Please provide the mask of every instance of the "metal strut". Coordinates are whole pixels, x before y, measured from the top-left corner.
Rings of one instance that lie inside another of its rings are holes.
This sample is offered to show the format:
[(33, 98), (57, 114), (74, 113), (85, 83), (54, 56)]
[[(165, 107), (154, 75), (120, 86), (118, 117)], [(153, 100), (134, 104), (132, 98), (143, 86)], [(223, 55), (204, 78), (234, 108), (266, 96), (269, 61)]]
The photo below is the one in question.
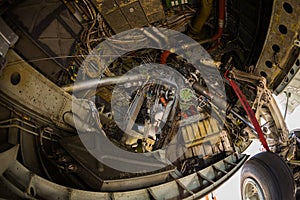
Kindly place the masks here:
[(231, 79), (227, 76), (228, 72), (227, 70), (224, 76), (225, 78), (225, 79), (229, 81), (229, 83), (233, 89), (235, 93), (240, 101), (243, 107), (250, 119), (258, 135), (259, 139), (266, 151), (270, 151), (267, 143), (263, 133), (259, 124), (255, 116), (255, 114), (249, 104), (245, 96), (242, 92), (239, 87), (235, 82), (235, 81)]

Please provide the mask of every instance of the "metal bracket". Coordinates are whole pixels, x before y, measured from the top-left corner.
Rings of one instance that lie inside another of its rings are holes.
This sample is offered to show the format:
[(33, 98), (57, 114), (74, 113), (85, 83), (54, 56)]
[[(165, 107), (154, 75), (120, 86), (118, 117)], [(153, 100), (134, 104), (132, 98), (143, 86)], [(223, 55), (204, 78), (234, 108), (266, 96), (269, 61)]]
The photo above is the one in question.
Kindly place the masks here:
[(259, 118), (259, 113), (258, 111), (262, 108), (263, 104), (267, 104), (269, 103), (269, 99), (271, 99), (272, 93), (267, 87), (267, 85), (265, 81), (261, 81), (257, 86), (257, 95), (254, 101), (252, 108), (254, 110), (256, 110), (256, 118)]
[(9, 48), (13, 46), (17, 41), (19, 37), (13, 31), (4, 21), (1, 17), (0, 19), (0, 56), (5, 57)]
[(299, 47), (300, 49), (300, 41), (298, 40), (294, 40), (294, 46)]
[(244, 81), (250, 83), (252, 83), (256, 85), (259, 82), (266, 82), (266, 80), (262, 77), (247, 73), (248, 72), (241, 71), (235, 68), (231, 69), (228, 75), (230, 76), (229, 77), (240, 81)]
[(13, 46), (17, 41), (19, 37), (12, 31), (10, 27), (6, 24), (2, 18), (0, 18), (0, 76), (2, 73), (2, 71), (5, 66), (7, 62), (5, 58), (9, 48)]

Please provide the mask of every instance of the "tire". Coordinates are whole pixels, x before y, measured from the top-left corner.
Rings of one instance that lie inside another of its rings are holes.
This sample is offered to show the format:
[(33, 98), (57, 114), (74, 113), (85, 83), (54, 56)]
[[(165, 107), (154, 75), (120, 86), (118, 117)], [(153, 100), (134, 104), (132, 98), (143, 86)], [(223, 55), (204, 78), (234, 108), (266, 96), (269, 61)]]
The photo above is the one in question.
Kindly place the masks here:
[(247, 161), (244, 165), (242, 169), (241, 180), (241, 194), (243, 200), (251, 199), (268, 200), (292, 200), (296, 199), (295, 194), (295, 183), (293, 179), (293, 175), (289, 167), (282, 158), (275, 154), (270, 152), (263, 152), (256, 155)]

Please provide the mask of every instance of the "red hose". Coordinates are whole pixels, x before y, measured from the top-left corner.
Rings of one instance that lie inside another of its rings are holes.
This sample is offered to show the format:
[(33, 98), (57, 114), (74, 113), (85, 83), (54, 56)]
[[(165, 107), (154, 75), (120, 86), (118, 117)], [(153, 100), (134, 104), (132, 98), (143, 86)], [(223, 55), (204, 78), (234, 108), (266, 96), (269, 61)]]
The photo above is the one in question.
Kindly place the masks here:
[(166, 50), (167, 51), (164, 51), (161, 55), (160, 60), (160, 64), (166, 64), (168, 56), (172, 53), (171, 52)]
[(225, 0), (219, 0), (219, 11), (218, 26), (218, 30), (216, 34), (211, 38), (214, 40), (216, 40), (220, 38), (223, 32), (224, 28), (225, 12)]
[(225, 8), (226, 10), (225, 4), (225, 0), (219, 0), (219, 8), (218, 25), (218, 29), (216, 34), (210, 39), (206, 41), (205, 40), (205, 44), (207, 42), (211, 42), (217, 40), (217, 44), (210, 48), (208, 51), (211, 51), (215, 49), (219, 46), (220, 42), (220, 39), (223, 33), (224, 28), (225, 14)]
[[(215, 41), (216, 40), (217, 40), (217, 44), (208, 51), (210, 51), (214, 49), (219, 45), (221, 36), (222, 36), (224, 28), (225, 15), (226, 9), (226, 0), (219, 0), (218, 18), (218, 29), (216, 34), (212, 36), (212, 38), (202, 41), (198, 42), (201, 44), (202, 44)], [(169, 51), (165, 51), (161, 56), (161, 64), (165, 64), (168, 56), (170, 55), (170, 53)]]

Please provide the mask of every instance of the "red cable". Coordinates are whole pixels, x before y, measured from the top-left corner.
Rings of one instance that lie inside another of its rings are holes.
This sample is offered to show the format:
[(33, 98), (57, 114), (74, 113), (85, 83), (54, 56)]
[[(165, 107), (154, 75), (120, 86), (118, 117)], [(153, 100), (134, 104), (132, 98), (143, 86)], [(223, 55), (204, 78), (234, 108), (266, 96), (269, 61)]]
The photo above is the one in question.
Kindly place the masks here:
[(229, 82), (235, 93), (239, 99), (243, 107), (250, 119), (255, 129), (262, 144), (266, 151), (270, 151), (267, 143), (263, 133), (259, 124), (252, 109), (251, 108), (245, 96), (242, 92), (237, 84), (232, 80), (227, 77), (228, 71), (227, 71), (224, 76)]

